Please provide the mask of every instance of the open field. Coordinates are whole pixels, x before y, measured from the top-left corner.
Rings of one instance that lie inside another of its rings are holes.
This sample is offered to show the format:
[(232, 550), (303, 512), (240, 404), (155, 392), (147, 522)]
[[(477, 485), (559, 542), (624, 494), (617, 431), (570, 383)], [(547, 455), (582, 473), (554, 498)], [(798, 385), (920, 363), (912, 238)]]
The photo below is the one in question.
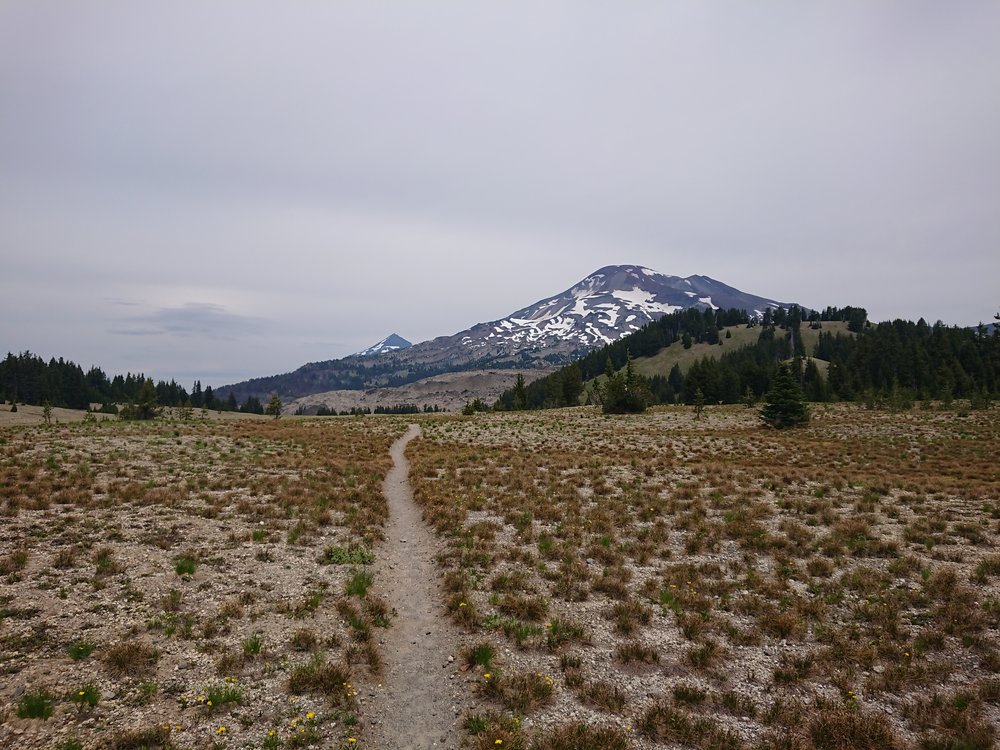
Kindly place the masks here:
[[(996, 554), (1000, 513), (1000, 423), (994, 413), (913, 412), (892, 416), (846, 405), (817, 410), (808, 429), (784, 432), (763, 430), (751, 409), (719, 407), (697, 422), (688, 409), (673, 408), (638, 417), (603, 417), (588, 408), (535, 414), (493, 415), (428, 425), (410, 451), (416, 496), (445, 545), (440, 556), (452, 594), (446, 605), (454, 618), (477, 632), (476, 643), (493, 657), (481, 673), (479, 693), (493, 702), (495, 714), (472, 717), (473, 747), (512, 746), (524, 730), (552, 737), (567, 719), (606, 731), (599, 744), (610, 747), (789, 748), (992, 748), (1000, 713), (1000, 555)], [(517, 726), (502, 717), (524, 712)], [(571, 747), (537, 740), (536, 747)]]
[(438, 746), (564, 750), (575, 748), (813, 750), (994, 747), (1000, 714), (1000, 417), (996, 411), (916, 411), (892, 414), (841, 405), (815, 407), (809, 427), (784, 433), (761, 428), (753, 409), (711, 406), (699, 421), (687, 407), (658, 408), (647, 415), (604, 417), (591, 407), (532, 413), (310, 419), (77, 423), (0, 427), (0, 747), (103, 750), (133, 748), (373, 748), (369, 723), (393, 721), (386, 649), (397, 603), (371, 577), (389, 548), (404, 549), (420, 535), (382, 541), (390, 514), (381, 487), (392, 464), (388, 447), (415, 421), (423, 430), (407, 447), (414, 496), (430, 528), (443, 582), (436, 605), (447, 652), (426, 659), (460, 715), (464, 738), (440, 737)]
[(332, 422), (237, 420), (225, 422), (80, 423), (2, 429), (0, 442), (0, 748), (267, 747), (348, 747), (364, 711), (351, 676), (378, 673), (380, 662), (376, 631), (391, 620), (391, 608), (366, 588), (363, 569), (382, 534), (386, 511), (380, 484), (390, 464), (388, 445), (406, 429), (404, 422), (343, 420)]

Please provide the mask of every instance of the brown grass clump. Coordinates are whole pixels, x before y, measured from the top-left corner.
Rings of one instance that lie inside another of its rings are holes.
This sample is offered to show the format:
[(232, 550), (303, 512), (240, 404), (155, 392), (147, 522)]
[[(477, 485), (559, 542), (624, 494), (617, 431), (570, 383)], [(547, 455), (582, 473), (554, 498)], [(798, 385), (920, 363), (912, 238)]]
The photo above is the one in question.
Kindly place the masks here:
[(885, 717), (870, 711), (860, 710), (853, 708), (822, 709), (815, 713), (809, 721), (807, 729), (809, 739), (816, 750), (892, 750), (900, 747), (899, 741)]
[(479, 683), (480, 693), (484, 696), (497, 700), (509, 710), (524, 714), (534, 710), (552, 700), (554, 693), (555, 681), (547, 675), (536, 672), (507, 673), (499, 672), (486, 672)]
[(583, 723), (562, 725), (542, 732), (532, 740), (531, 750), (612, 750), (628, 750), (634, 745), (626, 733), (615, 727), (591, 726)]
[(150, 674), (159, 658), (159, 652), (147, 643), (140, 641), (124, 641), (109, 647), (102, 657), (108, 672), (118, 677), (142, 677)]
[(322, 694), (332, 700), (335, 705), (343, 705), (352, 703), (356, 692), (351, 684), (350, 668), (343, 664), (328, 664), (321, 655), (316, 655), (309, 661), (293, 667), (288, 678), (288, 689), (293, 694), (312, 693)]

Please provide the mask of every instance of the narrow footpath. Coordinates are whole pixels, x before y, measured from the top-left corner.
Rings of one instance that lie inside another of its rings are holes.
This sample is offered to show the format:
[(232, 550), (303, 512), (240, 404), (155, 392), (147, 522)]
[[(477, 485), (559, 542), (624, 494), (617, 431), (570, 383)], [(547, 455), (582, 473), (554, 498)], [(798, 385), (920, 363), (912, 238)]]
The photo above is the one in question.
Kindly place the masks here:
[(458, 727), (466, 688), (463, 680), (457, 675), (459, 643), (456, 630), (444, 614), (434, 558), (436, 539), (424, 523), (419, 508), (415, 505), (408, 477), (409, 465), (404, 455), (406, 444), (421, 433), (418, 425), (411, 425), (407, 433), (393, 444), (390, 450), (394, 465), (384, 481), (383, 489), (389, 509), (385, 543), (381, 545), (376, 566), (375, 587), (397, 612), (385, 635), (381, 648), (385, 661), (385, 673), (371, 686), (371, 702), (364, 714), (375, 723), (365, 735), (366, 747), (372, 750), (426, 750), (459, 747), (461, 735)]

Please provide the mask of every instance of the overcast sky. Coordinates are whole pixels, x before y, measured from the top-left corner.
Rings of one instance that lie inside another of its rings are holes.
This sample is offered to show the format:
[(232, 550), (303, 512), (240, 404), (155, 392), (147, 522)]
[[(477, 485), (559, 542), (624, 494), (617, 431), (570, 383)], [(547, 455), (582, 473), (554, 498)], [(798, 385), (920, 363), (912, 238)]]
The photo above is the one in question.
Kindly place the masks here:
[(865, 305), (875, 321), (899, 317), (966, 325), (989, 320), (1000, 307), (1000, 5), (991, 1), (688, 2), (333, 2), (0, 0), (0, 347), (162, 378), (217, 385), (354, 353), (394, 331), (414, 342), (457, 332), (561, 291), (603, 265), (635, 262), (672, 275), (705, 274), (750, 293), (812, 306)]

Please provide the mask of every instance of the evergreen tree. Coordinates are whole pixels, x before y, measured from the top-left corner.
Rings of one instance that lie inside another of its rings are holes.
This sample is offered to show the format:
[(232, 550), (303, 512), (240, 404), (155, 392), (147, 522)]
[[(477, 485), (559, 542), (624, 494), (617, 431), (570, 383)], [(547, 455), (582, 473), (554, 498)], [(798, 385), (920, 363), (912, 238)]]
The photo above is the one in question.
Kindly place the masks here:
[(765, 404), (760, 411), (760, 415), (764, 422), (770, 426), (781, 429), (807, 423), (809, 418), (808, 410), (802, 393), (796, 378), (786, 363), (780, 363), (771, 386), (765, 397)]
[(239, 410), (244, 413), (264, 414), (264, 407), (260, 401), (256, 396), (251, 395), (248, 396), (243, 405), (241, 405)]
[(272, 394), (272, 395), (266, 409), (266, 414), (276, 419), (280, 418), (282, 407), (282, 403), (277, 394)]
[(563, 369), (562, 386), (564, 404), (567, 406), (578, 406), (583, 389), (582, 373), (576, 363), (574, 363)]
[(527, 408), (527, 398), (523, 373), (518, 373), (513, 390), (513, 399), (512, 408), (515, 410), (522, 410)]
[(119, 418), (129, 420), (148, 420), (153, 419), (159, 415), (160, 411), (156, 388), (151, 378), (144, 378), (135, 397), (120, 413)]
[(647, 409), (651, 401), (651, 394), (644, 378), (635, 371), (631, 355), (627, 352), (626, 366), (624, 372), (615, 372), (609, 357), (606, 368), (605, 381), (597, 387), (598, 396), (604, 413), (642, 413)]

